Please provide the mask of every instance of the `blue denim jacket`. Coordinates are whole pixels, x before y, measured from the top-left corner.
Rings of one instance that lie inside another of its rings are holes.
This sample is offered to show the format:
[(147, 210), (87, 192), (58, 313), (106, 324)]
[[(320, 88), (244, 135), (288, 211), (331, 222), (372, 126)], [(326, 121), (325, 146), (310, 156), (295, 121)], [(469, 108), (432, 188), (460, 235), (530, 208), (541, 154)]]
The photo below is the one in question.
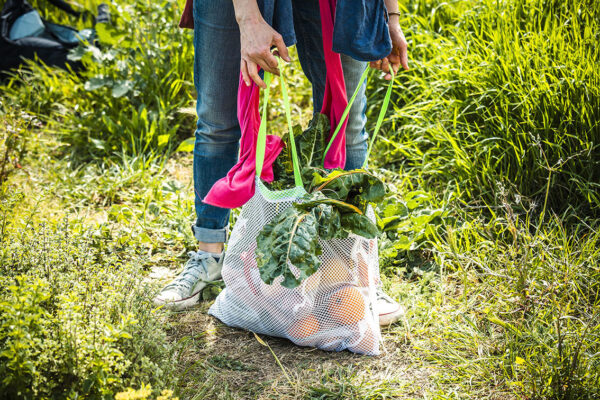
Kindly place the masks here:
[[(333, 42), (333, 50), (338, 53), (345, 54), (359, 61), (369, 61), (378, 60), (389, 55), (392, 49), (392, 45), (387, 25), (388, 17), (384, 0), (337, 0)], [(307, 0), (258, 0), (258, 4), (266, 21), (283, 36), (284, 40), (288, 46), (295, 44), (296, 40), (293, 23), (293, 2)]]

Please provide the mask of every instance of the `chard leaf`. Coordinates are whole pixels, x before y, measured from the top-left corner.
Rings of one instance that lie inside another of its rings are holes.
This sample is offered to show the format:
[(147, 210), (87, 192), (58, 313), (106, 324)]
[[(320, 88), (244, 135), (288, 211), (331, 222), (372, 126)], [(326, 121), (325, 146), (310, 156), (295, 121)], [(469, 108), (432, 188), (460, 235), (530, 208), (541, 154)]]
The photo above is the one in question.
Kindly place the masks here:
[(360, 214), (363, 214), (363, 212), (355, 206), (353, 205), (339, 200), (328, 198), (324, 196), (314, 199), (295, 205), (299, 208), (305, 210), (309, 210), (312, 208), (322, 204), (325, 204), (339, 208), (342, 212), (352, 212)]
[(362, 215), (354, 213), (341, 214), (341, 223), (343, 228), (357, 235), (370, 239), (376, 238), (380, 233), (379, 229), (377, 227), (366, 215)]
[(307, 129), (296, 137), (295, 143), (296, 143), (299, 160), (301, 166), (305, 166), (320, 167), (320, 158), (322, 155), (325, 148), (325, 140), (330, 129), (330, 126), (328, 117), (321, 113), (317, 113), (310, 122)]
[(321, 203), (313, 207), (311, 211), (317, 222), (319, 239), (327, 240), (337, 238), (341, 239), (348, 237), (348, 232), (342, 228), (341, 219), (341, 214), (336, 208), (329, 204)]
[[(317, 171), (326, 172), (321, 169), (320, 160), (325, 147), (325, 140), (330, 128), (328, 117), (322, 114), (318, 113), (312, 119), (307, 129), (304, 132), (299, 124), (293, 127), (296, 148), (298, 155), (301, 172), (306, 189), (308, 190), (308, 184), (313, 180), (313, 174)], [(273, 165), (274, 177), (274, 181), (270, 188), (276, 190), (290, 188), (294, 186), (292, 157), (289, 143), (290, 138), (287, 132), (282, 138), (286, 145), (278, 157)]]
[(325, 177), (314, 175), (311, 185), (313, 191), (320, 191), (328, 197), (345, 201), (356, 206), (364, 212), (368, 203), (376, 203), (382, 201), (385, 196), (385, 185), (380, 179), (363, 169), (349, 171), (335, 170)]
[[(317, 219), (312, 212), (301, 210), (295, 207), (290, 207), (265, 226), (257, 238), (256, 256), (261, 278), (266, 284), (272, 284), (275, 278), (283, 274), (284, 279), (281, 284), (287, 288), (295, 288), (305, 279), (314, 273), (320, 265), (320, 261), (317, 256), (321, 254), (322, 250), (318, 242), (318, 226)], [(300, 274), (296, 277), (290, 267), (289, 263), (295, 266)]]

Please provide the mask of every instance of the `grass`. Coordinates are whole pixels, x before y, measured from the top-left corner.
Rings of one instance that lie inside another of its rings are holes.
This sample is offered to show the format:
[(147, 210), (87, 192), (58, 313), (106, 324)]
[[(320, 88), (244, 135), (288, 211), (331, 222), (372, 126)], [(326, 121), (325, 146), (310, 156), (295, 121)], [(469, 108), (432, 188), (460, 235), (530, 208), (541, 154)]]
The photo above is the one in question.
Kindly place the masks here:
[[(297, 347), (282, 339), (262, 337), (266, 348), (252, 334), (224, 326), (206, 314), (211, 299), (188, 313), (169, 313), (151, 306), (150, 296), (179, 269), (195, 243), (188, 225), (194, 219), (190, 153), (173, 152), (193, 132), (194, 118), (185, 110), (193, 106), (191, 35), (175, 27), (181, 4), (170, 0), (154, 3), (120, 1), (112, 5), (116, 29), (102, 29), (99, 48), (84, 46), (73, 55), (89, 67), (81, 76), (33, 65), (0, 84), (0, 145), (2, 188), (0, 195), (0, 352), (1, 398), (110, 398), (129, 387), (139, 389), (139, 398), (157, 398), (164, 388), (185, 399), (218, 398), (386, 399), (397, 398), (458, 399), (594, 399), (600, 395), (600, 256), (599, 191), (600, 96), (598, 34), (600, 7), (596, 1), (508, 0), (400, 1), (413, 69), (399, 75), (391, 113), (373, 155), (378, 174), (388, 182), (391, 194), (378, 208), (384, 233), (380, 241), (382, 279), (386, 291), (408, 308), (403, 321), (383, 330), (385, 353), (376, 358)], [(296, 62), (288, 69), (294, 116), (305, 124), (310, 116), (311, 91)], [(385, 87), (375, 73), (369, 80), (369, 116), (376, 115)], [(270, 116), (274, 129), (284, 131), (285, 122), (277, 112), (277, 91)], [(82, 4), (94, 10), (94, 2), (85, 0)]]

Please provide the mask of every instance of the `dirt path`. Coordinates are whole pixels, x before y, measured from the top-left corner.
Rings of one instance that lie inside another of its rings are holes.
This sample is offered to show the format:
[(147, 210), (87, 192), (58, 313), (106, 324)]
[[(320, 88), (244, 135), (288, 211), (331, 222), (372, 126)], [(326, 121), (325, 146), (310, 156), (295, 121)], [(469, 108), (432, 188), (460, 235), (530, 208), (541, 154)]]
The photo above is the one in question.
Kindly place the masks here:
[(270, 347), (287, 373), (287, 378), (269, 348), (259, 343), (252, 333), (238, 329), (228, 327), (206, 313), (212, 302), (204, 302), (191, 312), (172, 314), (171, 339), (178, 341), (182, 348), (179, 354), (181, 384), (185, 398), (250, 398), (264, 399), (281, 398), (286, 399), (309, 398), (327, 399), (344, 398), (368, 399), (391, 398), (422, 398), (431, 372), (430, 368), (416, 363), (407, 354), (408, 345), (399, 343), (399, 335), (393, 331), (384, 332), (385, 349), (382, 355), (375, 357), (362, 356), (347, 352), (327, 352), (311, 348), (300, 347), (284, 339), (260, 336)]

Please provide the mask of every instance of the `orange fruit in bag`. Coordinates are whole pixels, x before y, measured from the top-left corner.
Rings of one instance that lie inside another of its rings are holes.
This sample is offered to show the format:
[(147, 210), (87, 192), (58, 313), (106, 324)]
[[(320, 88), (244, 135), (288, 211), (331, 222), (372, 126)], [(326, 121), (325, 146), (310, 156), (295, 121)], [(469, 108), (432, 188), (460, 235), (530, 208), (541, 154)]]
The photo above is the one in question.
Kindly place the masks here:
[(372, 330), (369, 328), (365, 333), (362, 339), (358, 343), (354, 345), (349, 347), (349, 350), (362, 354), (372, 354), (374, 353), (378, 343)]
[(321, 277), (321, 285), (331, 285), (342, 282), (349, 282), (351, 277), (349, 269), (341, 258), (335, 258), (333, 259), (325, 259), (321, 267), (322, 272)]
[(319, 323), (317, 319), (314, 315), (308, 315), (308, 316), (298, 320), (291, 327), (288, 332), (289, 336), (296, 339), (304, 339), (313, 335), (319, 331), (320, 327)]
[(355, 288), (350, 286), (346, 286), (336, 291), (329, 300), (329, 304), (328, 309), (329, 313), (334, 320), (343, 325), (347, 325), (355, 323), (363, 319), (365, 315), (365, 302), (361, 293)]
[(369, 267), (367, 261), (366, 261), (364, 256), (360, 253), (359, 252), (357, 256), (358, 258), (358, 267), (359, 285), (365, 287), (369, 286)]
[(317, 270), (314, 274), (308, 277), (305, 281), (303, 285), (304, 292), (306, 293), (310, 293), (318, 289), (321, 283), (321, 278), (322, 274), (321, 270)]

